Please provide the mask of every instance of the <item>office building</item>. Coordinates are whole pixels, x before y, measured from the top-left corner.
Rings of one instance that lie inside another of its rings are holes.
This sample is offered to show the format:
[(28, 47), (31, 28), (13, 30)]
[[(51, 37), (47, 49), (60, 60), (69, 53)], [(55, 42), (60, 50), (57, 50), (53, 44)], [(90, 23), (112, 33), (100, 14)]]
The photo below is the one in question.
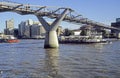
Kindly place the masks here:
[(111, 24), (112, 27), (120, 28), (120, 18), (116, 18), (116, 22), (112, 23)]
[[(112, 23), (111, 24), (112, 27), (115, 27), (120, 29), (120, 18), (116, 18), (116, 22)], [(113, 30), (111, 30), (111, 33), (115, 33), (119, 31)]]
[(11, 20), (7, 20), (6, 23), (6, 29), (14, 29), (14, 19), (9, 19)]
[(14, 19), (9, 19), (11, 20), (7, 20), (6, 23), (6, 29), (4, 29), (4, 34), (9, 35), (14, 35)]
[[(116, 22), (112, 23), (111, 24), (112, 27), (116, 27), (116, 28), (120, 29), (120, 18), (116, 18)], [(120, 32), (115, 30), (111, 30), (111, 32), (113, 35), (114, 36), (118, 38), (120, 38)]]
[(25, 26), (25, 22), (22, 21), (18, 26), (19, 37), (22, 38), (24, 36)]
[(19, 37), (22, 38), (30, 38), (30, 26), (32, 26), (28, 23), (28, 19), (27, 21), (23, 22), (22, 21), (19, 25), (18, 32), (19, 30)]
[(41, 27), (41, 25), (38, 21), (34, 21), (30, 19), (24, 22), (21, 22), (19, 25), (19, 30), (18, 28), (19, 33), (19, 37), (22, 38), (37, 38), (45, 35), (45, 29), (44, 29), (42, 25)]

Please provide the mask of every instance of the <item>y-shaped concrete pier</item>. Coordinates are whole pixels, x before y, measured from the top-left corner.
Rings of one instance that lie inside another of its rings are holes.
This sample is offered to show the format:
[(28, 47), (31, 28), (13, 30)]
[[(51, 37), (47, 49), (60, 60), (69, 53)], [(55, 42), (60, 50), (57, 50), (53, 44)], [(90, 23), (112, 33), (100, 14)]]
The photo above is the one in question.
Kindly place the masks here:
[(57, 35), (56, 31), (59, 25), (64, 18), (68, 10), (69, 9), (65, 9), (59, 17), (57, 18), (56, 19), (52, 24), (47, 23), (46, 19), (45, 21), (43, 17), (39, 16), (37, 16), (39, 20), (45, 29), (46, 31), (46, 35), (45, 39), (44, 48), (58, 48), (59, 47)]
[[(79, 16), (76, 12), (75, 13), (73, 9), (63, 7), (59, 8), (56, 7), (42, 6), (33, 5), (23, 4), (7, 1), (0, 1), (0, 12), (15, 12), (22, 15), (32, 14), (38, 17), (39, 20), (44, 27), (46, 31), (46, 36), (45, 41), (44, 48), (57, 48), (59, 47), (58, 40), (56, 32), (56, 30), (62, 20), (65, 21), (78, 24), (84, 24), (91, 25), (95, 27), (97, 27), (97, 26), (101, 28), (110, 29), (117, 31), (119, 31), (116, 35), (116, 37), (117, 35), (119, 39), (120, 37), (120, 29), (118, 28), (109, 26), (102, 23), (96, 22), (89, 19), (84, 18), (81, 14)], [(47, 21), (45, 21), (43, 17), (45, 16), (49, 18), (55, 18), (53, 19), (57, 18), (56, 19), (52, 24), (48, 24)], [(68, 14), (67, 12), (68, 10)]]

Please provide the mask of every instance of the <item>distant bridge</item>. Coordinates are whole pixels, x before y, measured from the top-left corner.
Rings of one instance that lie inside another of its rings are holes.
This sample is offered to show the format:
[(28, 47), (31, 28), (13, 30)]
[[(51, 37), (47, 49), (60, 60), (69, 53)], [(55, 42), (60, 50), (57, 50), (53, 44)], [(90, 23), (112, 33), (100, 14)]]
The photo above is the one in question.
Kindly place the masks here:
[[(112, 29), (118, 31), (120, 31), (120, 29), (106, 25), (102, 23), (96, 22), (92, 20), (90, 20), (87, 18), (85, 18), (81, 15), (76, 13), (73, 9), (69, 8), (61, 7), (61, 8), (49, 6), (42, 6), (36, 5), (22, 4), (18, 3), (10, 2), (1, 1), (0, 4), (0, 12), (9, 12), (7, 11), (15, 12), (21, 15), (33, 14), (33, 15), (37, 16), (37, 17), (41, 23), (44, 27), (47, 32), (46, 34), (45, 43), (44, 47), (47, 48), (54, 48), (59, 46), (56, 33), (56, 30), (61, 21), (65, 21), (77, 24), (85, 24), (89, 25), (96, 26), (107, 29)], [(45, 17), (45, 16), (52, 19), (57, 19), (50, 25), (45, 21), (43, 17)]]

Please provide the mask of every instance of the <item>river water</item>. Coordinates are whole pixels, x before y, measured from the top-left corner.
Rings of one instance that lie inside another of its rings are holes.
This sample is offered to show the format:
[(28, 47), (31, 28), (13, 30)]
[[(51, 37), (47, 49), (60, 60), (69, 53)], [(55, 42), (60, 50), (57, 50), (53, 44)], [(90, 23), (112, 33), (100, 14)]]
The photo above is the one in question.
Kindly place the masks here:
[(13, 44), (5, 43), (1, 43), (0, 46), (0, 78), (120, 78), (120, 41), (114, 41), (110, 44), (60, 44), (60, 45), (59, 49), (45, 49), (43, 48), (44, 44), (44, 41), (42, 40), (21, 40), (21, 42), (19, 43), (11, 43)]

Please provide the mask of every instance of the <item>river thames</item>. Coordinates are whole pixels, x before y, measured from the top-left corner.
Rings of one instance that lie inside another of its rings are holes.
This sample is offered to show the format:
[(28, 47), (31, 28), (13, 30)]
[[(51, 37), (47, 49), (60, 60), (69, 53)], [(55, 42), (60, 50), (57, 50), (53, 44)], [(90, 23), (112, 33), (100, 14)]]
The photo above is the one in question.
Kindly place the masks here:
[(120, 78), (120, 41), (114, 41), (110, 44), (60, 44), (60, 45), (59, 49), (45, 49), (43, 48), (44, 44), (44, 41), (42, 40), (21, 40), (21, 42), (19, 43), (10, 44), (8, 43), (1, 43), (0, 46), (0, 78)]

